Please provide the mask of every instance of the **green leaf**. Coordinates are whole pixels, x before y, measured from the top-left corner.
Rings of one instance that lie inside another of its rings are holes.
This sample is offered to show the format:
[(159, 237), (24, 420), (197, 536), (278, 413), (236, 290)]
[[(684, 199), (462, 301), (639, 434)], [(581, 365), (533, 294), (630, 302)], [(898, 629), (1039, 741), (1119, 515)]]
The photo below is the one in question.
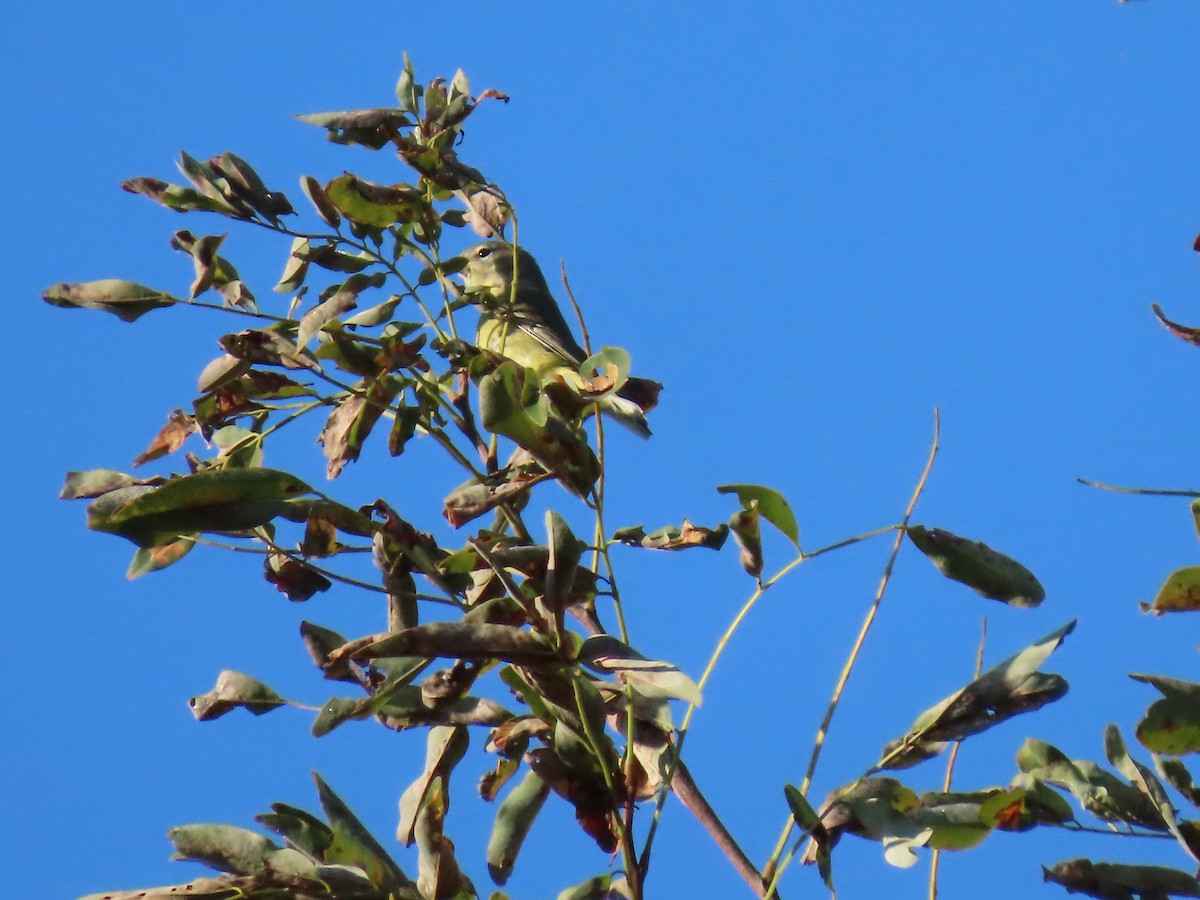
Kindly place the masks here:
[(88, 308), (112, 313), (127, 322), (132, 322), (152, 310), (171, 306), (182, 301), (166, 293), (132, 282), (116, 279), (105, 279), (96, 281), (77, 283), (59, 283), (47, 288), (43, 295), (45, 301), (56, 306), (68, 308)]
[(933, 832), (932, 828), (919, 826), (908, 818), (908, 814), (920, 806), (919, 800), (913, 791), (894, 779), (886, 778), (863, 778), (836, 792), (826, 801), (823, 819), (833, 840), (844, 830), (882, 843), (886, 861), (897, 867), (909, 867), (917, 861), (915, 850), (927, 843)]
[(126, 574), (128, 579), (132, 580), (154, 571), (168, 567), (186, 556), (196, 545), (195, 535), (186, 535), (163, 544), (152, 547), (141, 547), (135, 553)]
[(308, 271), (308, 253), (311, 245), (308, 238), (297, 237), (293, 239), (288, 259), (279, 282), (274, 286), (273, 291), (280, 293), (290, 293), (298, 290), (303, 283)]
[(732, 493), (737, 495), (739, 501), (746, 510), (750, 509), (752, 503), (756, 503), (759, 514), (775, 527), (799, 549), (799, 525), (790, 504), (782, 494), (768, 487), (751, 484), (729, 484), (716, 487), (718, 492), (724, 494)]
[(1138, 740), (1148, 749), (1156, 753), (1178, 755), (1200, 751), (1200, 684), (1159, 676), (1140, 674), (1130, 674), (1131, 679), (1152, 685), (1163, 694), (1163, 698), (1153, 703), (1137, 726), (1135, 733)]
[(559, 419), (549, 416), (545, 399), (531, 377), (527, 378), (530, 371), (509, 360), (481, 378), (479, 384), (479, 407), (481, 421), (486, 429), (508, 438), (528, 452), (546, 471), (554, 474), (562, 484), (578, 496), (588, 496), (599, 474), (599, 463), (583, 435), (572, 431)]
[(1196, 785), (1191, 773), (1180, 759), (1165, 757), (1155, 754), (1155, 766), (1161, 776), (1169, 783), (1195, 807), (1200, 808), (1200, 789)]
[(998, 600), (1019, 608), (1037, 607), (1044, 600), (1045, 592), (1035, 576), (1026, 568), (1011, 558), (995, 551), (983, 543), (969, 540), (941, 529), (930, 529), (918, 525), (906, 527), (906, 533), (915, 546), (925, 554), (946, 577), (961, 582), (985, 597)]
[(593, 877), (575, 886), (565, 889), (557, 895), (556, 900), (608, 900), (611, 896), (610, 890), (614, 876), (610, 873)]
[(252, 831), (232, 826), (215, 824), (195, 824), (175, 827), (168, 830), (167, 834), (176, 851), (174, 858), (197, 861), (223, 872), (249, 876), (266, 874), (268, 870), (266, 859), (268, 855), (280, 849), (273, 841)]
[(231, 670), (224, 670), (219, 675), (214, 689), (206, 694), (193, 697), (188, 703), (197, 721), (209, 721), (214, 720), (239, 707), (257, 716), (287, 704), (285, 700), (268, 686), (247, 675)]
[(295, 345), (299, 348), (304, 348), (310, 340), (328, 324), (337, 320), (347, 312), (356, 307), (356, 297), (354, 293), (345, 291), (338, 291), (328, 299), (309, 310), (301, 318), (296, 332)]
[(828, 833), (820, 817), (799, 789), (792, 785), (784, 784), (785, 798), (792, 813), (793, 818), (803, 835), (810, 835), (812, 843), (814, 860), (824, 883), (829, 890), (833, 892), (831, 857), (831, 844)]
[(555, 651), (542, 639), (523, 628), (505, 625), (462, 622), (436, 622), (377, 637), (373, 636), (352, 642), (342, 649), (341, 655), (361, 662), (380, 658), (409, 656), (459, 658), (497, 658), (523, 665), (534, 665), (557, 659)]
[(459, 726), (436, 726), (429, 729), (427, 736), (425, 770), (403, 793), (400, 800), (400, 818), (396, 837), (402, 845), (409, 846), (413, 843), (419, 814), (431, 798), (429, 792), (441, 789), (437, 783), (446, 784), (454, 767), (462, 760), (468, 748), (469, 736), (466, 728)]
[(578, 368), (578, 373), (584, 381), (585, 387), (590, 385), (591, 389), (583, 391), (586, 397), (592, 398), (596, 396), (618, 391), (627, 383), (632, 363), (630, 354), (624, 348), (604, 346), (599, 351), (584, 361)]
[(114, 490), (136, 486), (145, 486), (160, 482), (162, 479), (140, 479), (122, 472), (105, 469), (68, 472), (59, 497), (66, 500), (94, 498)]
[(1001, 791), (982, 791), (971, 793), (926, 793), (921, 795), (919, 807), (908, 814), (908, 819), (916, 825), (931, 830), (927, 844), (931, 849), (944, 850), (970, 849), (977, 846), (992, 833), (995, 824), (984, 820), (983, 805)]
[(549, 552), (543, 594), (545, 603), (551, 613), (557, 614), (574, 602), (573, 587), (581, 558), (588, 545), (573, 534), (565, 520), (553, 510), (547, 510), (545, 517), (545, 523)]
[(1107, 758), (1134, 786), (1154, 804), (1163, 822), (1185, 851), (1200, 860), (1180, 826), (1174, 807), (1161, 783), (1149, 769), (1131, 757), (1118, 727), (1111, 723), (1105, 729), (1105, 745)]
[(550, 791), (550, 787), (532, 772), (527, 772), (523, 780), (510, 791), (498, 808), (487, 848), (487, 863), (489, 872), (494, 882), (499, 885), (505, 884), (515, 865), (520, 849), (545, 801)]
[(448, 277), (465, 269), (469, 261), (464, 257), (459, 256), (449, 258), (422, 269), (418, 276), (418, 285), (425, 286), (435, 283), (441, 277)]
[(1200, 897), (1200, 885), (1191, 873), (1156, 866), (1120, 865), (1094, 862), (1081, 858), (1058, 863), (1043, 870), (1044, 880), (1061, 885), (1070, 893), (1083, 893), (1093, 897), (1115, 900), (1131, 900), (1136, 892), (1144, 900), (1165, 900), (1171, 896)]
[(1105, 821), (1119, 821), (1157, 831), (1167, 831), (1159, 809), (1144, 793), (1094, 763), (1084, 760), (1071, 760), (1057, 748), (1044, 742), (1028, 739), (1017, 754), (1017, 762), (1021, 771), (1039, 780), (1065, 789), (1075, 797), (1083, 808)]
[(331, 203), (347, 218), (361, 225), (383, 228), (402, 222), (412, 222), (419, 218), (426, 208), (426, 204), (420, 191), (407, 184), (391, 186), (380, 185), (359, 178), (349, 173), (329, 181), (325, 186), (325, 191)]
[(382, 891), (408, 897), (413, 884), (389, 855), (341, 799), (320, 776), (313, 773), (320, 801), (333, 835), (333, 842), (325, 853), (325, 862), (355, 866), (366, 872), (370, 882)]
[(404, 53), (404, 67), (399, 77), (396, 87), (396, 95), (401, 108), (415, 115), (419, 115), (419, 103), (424, 87), (416, 81), (412, 65), (407, 53)]
[(212, 470), (170, 479), (159, 487), (133, 486), (111, 491), (94, 500), (88, 507), (88, 528), (119, 535), (142, 547), (156, 547), (187, 534), (205, 531), (234, 531), (260, 526), (281, 513), (285, 499), (311, 492), (311, 487), (290, 474), (269, 468)]
[(104, 892), (85, 896), (79, 900), (177, 900), (182, 896), (199, 900), (230, 900), (230, 881), (225, 877), (218, 878), (200, 878), (184, 884), (134, 890), (128, 891)]
[(388, 144), (395, 132), (411, 127), (413, 123), (403, 110), (387, 108), (372, 108), (358, 110), (297, 115), (298, 120), (325, 128), (327, 139), (336, 143), (347, 144), (359, 144), (374, 149), (379, 149)]
[(327, 825), (315, 816), (303, 810), (281, 803), (274, 803), (271, 807), (272, 812), (256, 815), (255, 820), (271, 831), (285, 838), (289, 845), (295, 846), (315, 859), (323, 859), (325, 852), (333, 842), (333, 832)]
[(371, 698), (359, 699), (340, 697), (331, 697), (322, 706), (313, 722), (311, 730), (314, 737), (322, 737), (350, 719), (361, 718), (371, 714), (370, 702)]
[(1191, 566), (1178, 569), (1170, 575), (1159, 591), (1151, 605), (1141, 604), (1143, 612), (1152, 612), (1157, 615), (1173, 612), (1188, 612), (1200, 609), (1200, 566)]
[(377, 261), (372, 258), (348, 253), (338, 250), (333, 242), (314, 246), (309, 246), (307, 250), (300, 251), (306, 261), (331, 271), (346, 273), (358, 273)]
[(694, 681), (670, 663), (648, 659), (626, 644), (609, 635), (599, 634), (590, 637), (583, 641), (577, 656), (577, 661), (599, 673), (619, 675), (644, 696), (654, 698), (674, 698), (699, 706), (702, 701), (700, 689)]
[(130, 193), (143, 195), (164, 206), (177, 212), (202, 211), (214, 212), (229, 217), (239, 217), (233, 207), (223, 198), (212, 198), (194, 189), (168, 183), (155, 178), (139, 177), (123, 181), (120, 185), (122, 189)]

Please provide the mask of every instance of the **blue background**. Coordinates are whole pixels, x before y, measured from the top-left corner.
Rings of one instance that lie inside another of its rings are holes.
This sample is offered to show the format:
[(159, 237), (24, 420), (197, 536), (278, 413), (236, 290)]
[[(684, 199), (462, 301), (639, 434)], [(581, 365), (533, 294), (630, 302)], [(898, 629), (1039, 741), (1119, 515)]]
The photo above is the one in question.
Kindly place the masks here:
[[(317, 769), (392, 849), (397, 799), (424, 759), (422, 737), (354, 722), (317, 741), (300, 709), (197, 725), (185, 705), (227, 667), (262, 678), (286, 696), (319, 706), (328, 696), (295, 635), (303, 617), (355, 636), (384, 626), (375, 600), (340, 586), (304, 605), (290, 604), (262, 581), (257, 560), (199, 551), (171, 570), (127, 583), (129, 544), (83, 530), (83, 506), (54, 500), (66, 469), (127, 468), (175, 406), (186, 406), (218, 336), (243, 325), (207, 310), (166, 310), (130, 326), (106, 315), (54, 309), (37, 299), (51, 282), (122, 277), (186, 293), (192, 267), (166, 244), (174, 229), (224, 230), (224, 222), (178, 216), (118, 190), (120, 179), (144, 174), (179, 181), (171, 161), (181, 148), (201, 158), (232, 149), (298, 202), (300, 174), (404, 180), (392, 157), (335, 147), (290, 113), (389, 105), (405, 49), (423, 81), (464, 67), (475, 89), (501, 88), (513, 102), (487, 104), (471, 121), (462, 155), (503, 186), (520, 214), (520, 237), (552, 276), (564, 259), (595, 340), (629, 348), (638, 370), (668, 384), (649, 444), (619, 432), (612, 438), (609, 525), (723, 522), (734, 508), (714, 484), (766, 482), (791, 498), (808, 549), (898, 521), (929, 448), (934, 406), (943, 414), (942, 452), (915, 520), (984, 540), (1034, 569), (1049, 595), (1036, 611), (1009, 610), (944, 579), (908, 546), (827, 744), (812, 799), (860, 774), (915, 716), (969, 679), (984, 614), (992, 664), (1076, 616), (1081, 624), (1047, 666), (1073, 684), (1062, 702), (966, 743), (955, 774), (959, 789), (1006, 783), (1026, 734), (1054, 742), (1074, 757), (1103, 759), (1102, 727), (1117, 721), (1128, 736), (1154, 691), (1125, 677), (1133, 670), (1197, 679), (1192, 619), (1155, 619), (1138, 613), (1171, 569), (1200, 561), (1187, 501), (1121, 496), (1080, 487), (1075, 476), (1152, 487), (1197, 487), (1195, 407), (1200, 352), (1165, 333), (1148, 311), (1155, 300), (1181, 322), (1200, 322), (1200, 264), (1190, 246), (1200, 224), (1195, 62), (1200, 6), (1179, 2), (839, 3), (524, 5), (192, 4), (46, 2), (13, 7), (0, 40), (5, 282), (9, 312), (6, 567), (5, 815), (6, 896), (71, 897), (92, 891), (184, 881), (200, 868), (168, 861), (167, 826), (205, 820), (245, 825), (274, 800), (315, 808), (309, 770)], [(780, 785), (799, 781), (837, 672), (877, 585), (890, 537), (808, 563), (763, 599), (721, 662), (687, 744), (692, 772), (753, 859), (764, 860), (787, 816)], [(752, 588), (731, 550), (680, 556), (616, 550), (635, 645), (698, 676), (725, 624)], [(1038, 867), (1075, 856), (1189, 866), (1173, 843), (1038, 833), (993, 836), (978, 850), (943, 857), (943, 896), (1053, 896)], [(350, 504), (384, 497), (427, 528), (458, 473), (427, 474), (437, 455), (421, 447), (395, 463), (375, 446), (330, 489)], [(746, 896), (744, 887), (687, 813), (672, 802), (656, 849), (650, 896)], [(507, 889), (515, 897), (549, 897), (608, 864), (557, 802), (548, 806)], [(927, 862), (904, 872), (885, 865), (877, 845), (847, 839), (834, 857), (840, 897), (925, 897)], [(480, 891), (488, 890), (472, 780), (485, 769), (480, 732), (456, 782), (449, 830)], [(236, 227), (223, 249), (266, 303), (287, 245)], [(321, 479), (315, 427), (267, 461)], [(820, 893), (815, 872), (793, 868), (782, 882), (785, 897)], [(921, 790), (941, 784), (941, 763), (905, 774)], [(768, 538), (768, 571), (787, 560), (784, 542)], [(549, 486), (541, 495), (564, 510), (569, 498)]]

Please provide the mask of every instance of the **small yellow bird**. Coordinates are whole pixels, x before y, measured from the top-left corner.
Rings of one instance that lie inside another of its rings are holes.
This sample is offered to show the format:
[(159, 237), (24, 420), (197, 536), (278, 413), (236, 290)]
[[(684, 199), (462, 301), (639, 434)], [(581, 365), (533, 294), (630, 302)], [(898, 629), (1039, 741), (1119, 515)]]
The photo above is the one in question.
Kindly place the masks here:
[[(469, 262), (461, 272), (468, 292), (486, 292), (498, 301), (495, 307), (482, 306), (476, 341), (477, 346), (503, 355), (534, 371), (545, 381), (550, 376), (559, 376), (576, 387), (580, 385), (579, 368), (588, 356), (574, 338), (533, 256), (521, 247), (515, 255), (517, 287), (514, 295), (512, 288), (514, 273), (514, 247), (502, 241), (488, 241), (471, 247), (462, 254)], [(655, 405), (661, 385), (646, 379), (630, 378), (618, 391), (605, 396), (597, 402), (604, 412), (643, 438), (651, 435), (644, 413)]]

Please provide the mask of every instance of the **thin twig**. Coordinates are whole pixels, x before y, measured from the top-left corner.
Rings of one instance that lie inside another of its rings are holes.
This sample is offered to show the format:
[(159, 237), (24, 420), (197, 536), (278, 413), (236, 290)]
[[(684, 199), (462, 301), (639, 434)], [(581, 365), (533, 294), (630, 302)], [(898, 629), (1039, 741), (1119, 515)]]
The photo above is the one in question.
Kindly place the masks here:
[[(940, 412), (934, 408), (934, 432), (927, 461), (907, 506), (873, 601), (868, 611), (835, 687), (831, 700), (818, 731), (805, 775), (799, 791), (806, 796), (813, 782), (824, 742), (848, 680), (874, 621), (889, 583), (896, 559), (903, 542), (907, 525), (926, 484), (939, 448), (940, 434)], [(764, 869), (764, 873), (770, 876), (769, 896), (793, 857), (796, 848), (784, 855), (785, 849), (795, 823), (790, 816)]]
[[(943, 785), (942, 792), (947, 795), (951, 789), (953, 773), (962, 742), (955, 741), (949, 753)], [(931, 864), (928, 896), (930, 900), (937, 900), (938, 893), (937, 885), (941, 851), (935, 847), (931, 854)], [(987, 619), (985, 615), (982, 619), (980, 638), (974, 670), (974, 678), (978, 679), (981, 675), (987, 635)]]
[(1075, 479), (1083, 485), (1112, 492), (1136, 494), (1155, 496), (1169, 496), (1200, 497), (1200, 491), (1188, 489), (1153, 489), (1118, 486), (1092, 481), (1082, 478)]
[[(723, 634), (698, 683), (702, 689), (710, 678), (717, 662), (739, 626), (765, 592), (769, 588), (803, 562), (825, 553), (861, 542), (901, 527), (892, 525), (846, 539), (797, 557), (768, 579), (760, 584), (738, 612)], [(650, 853), (664, 807), (666, 796), (665, 791), (659, 797), (643, 848), (639, 867), (643, 872), (648, 869)], [(693, 704), (687, 709), (673, 756), (680, 761), (680, 752), (696, 708)], [(673, 766), (666, 770), (664, 781), (669, 787), (675, 770)]]

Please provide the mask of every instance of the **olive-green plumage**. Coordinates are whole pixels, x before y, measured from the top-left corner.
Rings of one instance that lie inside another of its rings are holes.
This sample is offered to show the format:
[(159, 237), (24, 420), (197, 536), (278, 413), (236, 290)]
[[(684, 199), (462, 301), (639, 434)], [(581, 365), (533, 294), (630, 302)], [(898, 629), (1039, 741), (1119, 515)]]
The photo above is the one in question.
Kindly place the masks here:
[[(462, 274), (467, 292), (482, 291), (497, 299), (496, 308), (482, 307), (476, 341), (477, 346), (503, 355), (536, 372), (543, 378), (556, 374), (578, 385), (578, 370), (588, 355), (576, 341), (533, 256), (522, 248), (515, 253), (512, 245), (497, 240), (474, 245), (463, 253), (469, 261)], [(642, 437), (648, 437), (650, 432), (642, 407), (618, 392), (604, 397), (599, 404), (603, 411)], [(512, 288), (515, 273), (516, 292)]]

